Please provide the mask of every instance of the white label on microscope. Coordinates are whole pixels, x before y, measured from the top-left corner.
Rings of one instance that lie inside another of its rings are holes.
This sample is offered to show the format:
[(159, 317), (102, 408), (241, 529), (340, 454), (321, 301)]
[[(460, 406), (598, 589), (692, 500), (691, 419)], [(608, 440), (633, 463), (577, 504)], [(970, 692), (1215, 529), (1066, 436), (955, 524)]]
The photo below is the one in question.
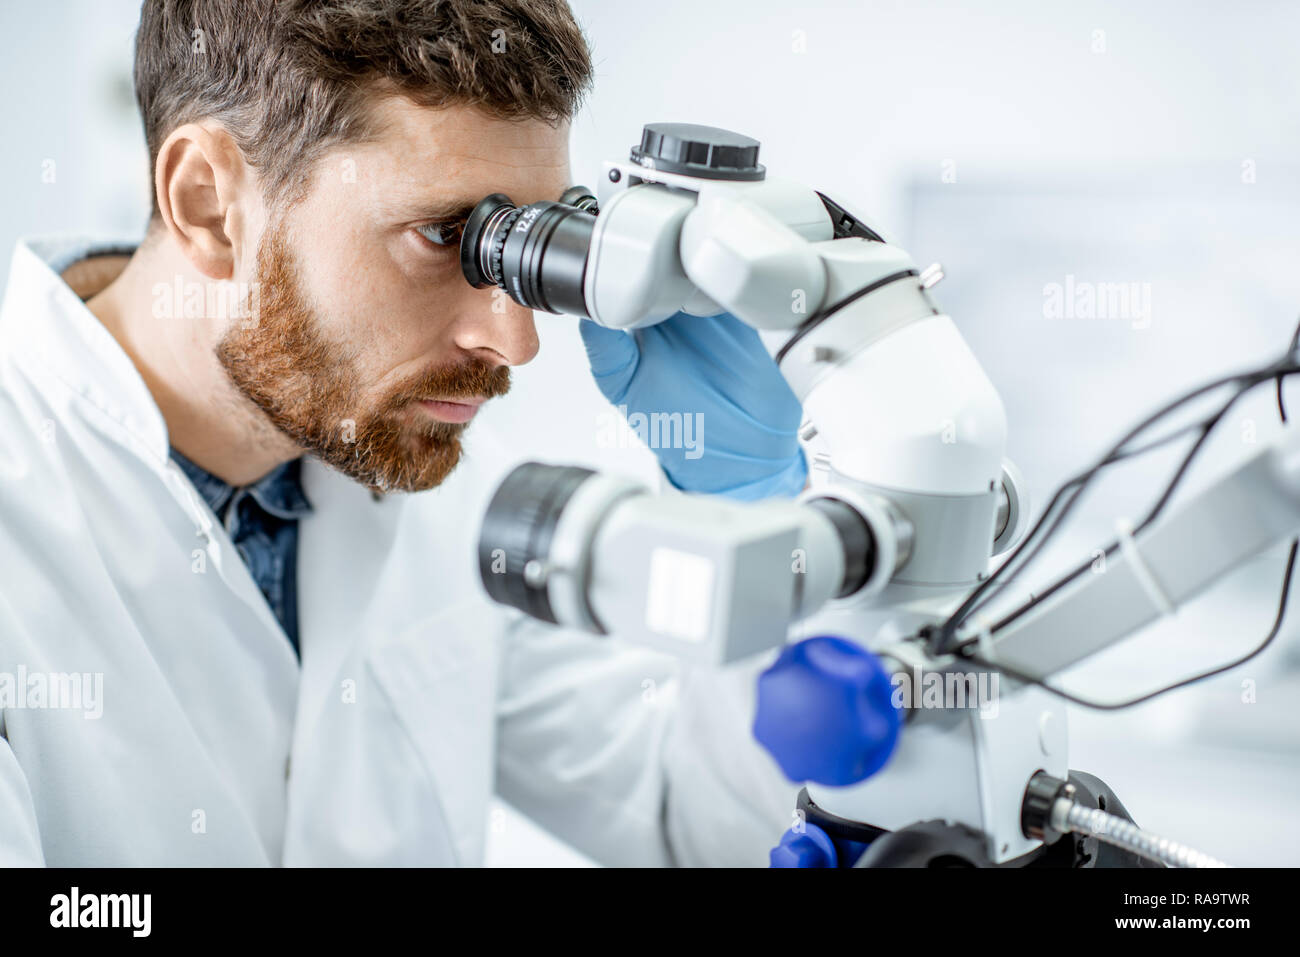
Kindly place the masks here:
[(711, 618), (711, 602), (715, 570), (713, 562), (706, 557), (665, 547), (657, 547), (651, 553), (646, 610), (646, 626), (650, 631), (690, 642), (701, 642), (707, 637)]

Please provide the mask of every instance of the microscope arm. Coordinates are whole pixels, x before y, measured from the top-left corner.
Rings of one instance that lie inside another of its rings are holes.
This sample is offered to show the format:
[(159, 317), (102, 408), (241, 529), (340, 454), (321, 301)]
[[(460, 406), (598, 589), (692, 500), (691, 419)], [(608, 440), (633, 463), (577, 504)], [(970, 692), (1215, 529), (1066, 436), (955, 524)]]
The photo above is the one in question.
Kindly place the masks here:
[[(805, 226), (800, 232), (764, 206), (762, 200), (770, 198), (753, 191), (703, 189), (682, 223), (679, 249), (682, 268), (695, 287), (715, 303), (759, 330), (796, 330), (821, 310), (850, 294), (889, 277), (919, 272), (908, 254), (897, 247), (858, 235), (833, 239), (832, 215), (822, 206), (820, 230)], [(804, 188), (806, 204), (817, 206), (823, 202), (817, 192)], [(781, 196), (801, 190), (788, 186)]]
[(1209, 587), (1229, 571), (1277, 543), (1300, 533), (1300, 429), (1291, 426), (1273, 443), (1136, 538), (1119, 539), (1119, 549), (1104, 560), (1104, 571), (1086, 572), (1048, 596), (1006, 626), (992, 631), (994, 661), (1044, 679), (1127, 637)]

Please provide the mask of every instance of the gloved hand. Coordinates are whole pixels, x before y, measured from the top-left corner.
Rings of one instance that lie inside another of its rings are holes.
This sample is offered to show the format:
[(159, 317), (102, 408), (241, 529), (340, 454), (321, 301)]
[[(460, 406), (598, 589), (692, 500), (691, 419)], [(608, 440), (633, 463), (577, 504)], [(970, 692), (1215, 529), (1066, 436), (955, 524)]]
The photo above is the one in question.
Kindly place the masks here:
[[(660, 323), (625, 333), (582, 319), (580, 329), (595, 380), (605, 397), (623, 413), (632, 428), (650, 445), (672, 485), (684, 491), (716, 494), (747, 501), (773, 497), (794, 497), (805, 487), (809, 468), (797, 437), (803, 409), (754, 329), (728, 313), (703, 318), (680, 312)], [(666, 417), (679, 412), (679, 422)]]

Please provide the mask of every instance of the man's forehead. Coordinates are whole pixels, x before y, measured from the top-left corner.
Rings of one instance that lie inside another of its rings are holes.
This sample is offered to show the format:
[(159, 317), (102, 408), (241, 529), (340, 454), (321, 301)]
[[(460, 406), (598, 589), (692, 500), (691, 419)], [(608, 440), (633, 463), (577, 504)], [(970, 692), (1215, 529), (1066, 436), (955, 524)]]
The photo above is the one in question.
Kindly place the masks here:
[(379, 140), (374, 144), (386, 153), (392, 174), (393, 200), (400, 202), (421, 202), (436, 198), (439, 203), (474, 202), (491, 192), (505, 192), (519, 204), (555, 198), (569, 185), (568, 123), (553, 125), (535, 119), (505, 120), (492, 117), (472, 107), (459, 105), (437, 108), (421, 107), (402, 97), (389, 97), (376, 107), (382, 124)]

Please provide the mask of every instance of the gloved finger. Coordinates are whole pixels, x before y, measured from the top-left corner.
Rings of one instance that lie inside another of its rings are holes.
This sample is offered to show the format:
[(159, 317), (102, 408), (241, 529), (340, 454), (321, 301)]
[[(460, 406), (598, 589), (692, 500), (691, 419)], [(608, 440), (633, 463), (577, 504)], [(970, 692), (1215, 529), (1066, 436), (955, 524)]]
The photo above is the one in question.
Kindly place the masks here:
[(681, 312), (647, 330), (671, 340), (673, 348), (706, 357), (722, 367), (741, 368), (765, 367), (774, 364), (757, 330), (730, 314), (724, 313), (711, 317), (695, 317)]
[(611, 401), (617, 401), (616, 396), (625, 390), (636, 371), (639, 363), (640, 353), (636, 338), (622, 330), (610, 329), (585, 319), (579, 322), (580, 332), (593, 374), (602, 390)]
[(678, 314), (659, 324), (643, 330), (646, 336), (641, 347), (645, 362), (658, 364), (667, 361), (689, 364), (697, 370), (696, 386), (722, 395), (735, 404), (762, 416), (764, 409), (790, 405), (796, 410), (790, 414), (798, 416), (797, 401), (756, 330), (730, 314), (725, 313), (712, 317), (700, 317)]

